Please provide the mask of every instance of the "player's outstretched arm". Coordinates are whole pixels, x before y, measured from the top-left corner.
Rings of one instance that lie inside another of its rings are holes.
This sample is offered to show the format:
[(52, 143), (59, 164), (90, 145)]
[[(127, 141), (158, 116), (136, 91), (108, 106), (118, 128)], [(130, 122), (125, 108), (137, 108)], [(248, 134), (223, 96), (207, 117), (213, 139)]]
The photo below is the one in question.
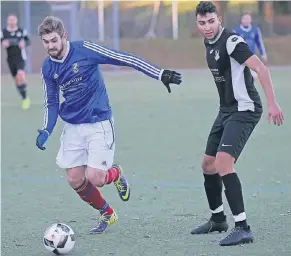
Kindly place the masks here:
[(39, 134), (36, 140), (36, 144), (39, 149), (44, 150), (45, 150), (44, 144), (45, 144), (48, 138), (52, 132), (56, 124), (59, 112), (59, 88), (49, 76), (45, 74), (45, 73), (42, 69), (41, 74), (41, 76), (43, 85), (44, 97), (44, 123), (42, 129), (38, 129)]
[(93, 43), (86, 41), (84, 41), (83, 47), (87, 54), (99, 64), (107, 64), (121, 66), (125, 66), (130, 67), (142, 72), (148, 76), (155, 79), (162, 81), (166, 87), (169, 93), (171, 92), (170, 84), (180, 84), (182, 81), (181, 74), (175, 71), (167, 70), (162, 69), (150, 63), (142, 58), (130, 53), (115, 50)]
[(236, 35), (232, 35), (234, 36), (229, 37), (226, 44), (227, 50), (229, 55), (240, 64), (244, 64), (257, 73), (260, 83), (264, 90), (266, 96), (268, 107), (268, 120), (278, 126), (283, 124), (284, 116), (279, 106), (276, 101), (275, 94), (273, 89), (272, 82), (269, 70), (260, 60), (257, 56), (253, 54), (246, 43), (242, 37)]

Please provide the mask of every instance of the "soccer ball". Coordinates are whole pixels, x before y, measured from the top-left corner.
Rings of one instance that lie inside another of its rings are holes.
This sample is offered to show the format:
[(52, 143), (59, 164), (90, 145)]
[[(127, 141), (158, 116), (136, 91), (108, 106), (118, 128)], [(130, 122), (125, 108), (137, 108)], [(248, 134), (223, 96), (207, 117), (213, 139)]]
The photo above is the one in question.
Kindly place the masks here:
[(45, 248), (49, 251), (57, 255), (61, 255), (69, 253), (73, 248), (75, 243), (75, 239), (74, 232), (68, 225), (61, 223), (56, 223), (47, 228), (44, 234), (43, 241)]

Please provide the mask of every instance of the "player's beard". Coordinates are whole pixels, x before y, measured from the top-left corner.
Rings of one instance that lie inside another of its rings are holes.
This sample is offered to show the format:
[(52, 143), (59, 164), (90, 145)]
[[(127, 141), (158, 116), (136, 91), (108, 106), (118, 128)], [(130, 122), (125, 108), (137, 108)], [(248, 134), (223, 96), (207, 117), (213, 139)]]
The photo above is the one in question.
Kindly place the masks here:
[[(62, 43), (60, 48), (59, 50), (56, 48), (54, 48), (49, 50), (48, 53), (51, 57), (57, 59), (61, 59), (63, 56), (62, 55), (64, 48), (64, 44)], [(52, 54), (49, 52), (51, 51), (53, 50), (54, 53)]]

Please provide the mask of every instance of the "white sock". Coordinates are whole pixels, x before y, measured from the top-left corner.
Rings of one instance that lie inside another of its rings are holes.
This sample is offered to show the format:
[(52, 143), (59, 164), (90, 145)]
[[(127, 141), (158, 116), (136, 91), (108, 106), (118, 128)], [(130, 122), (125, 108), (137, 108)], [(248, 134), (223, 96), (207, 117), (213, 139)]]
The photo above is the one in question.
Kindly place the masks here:
[(234, 218), (235, 222), (238, 222), (246, 220), (246, 213), (244, 212), (240, 213), (239, 215), (235, 215), (233, 216)]

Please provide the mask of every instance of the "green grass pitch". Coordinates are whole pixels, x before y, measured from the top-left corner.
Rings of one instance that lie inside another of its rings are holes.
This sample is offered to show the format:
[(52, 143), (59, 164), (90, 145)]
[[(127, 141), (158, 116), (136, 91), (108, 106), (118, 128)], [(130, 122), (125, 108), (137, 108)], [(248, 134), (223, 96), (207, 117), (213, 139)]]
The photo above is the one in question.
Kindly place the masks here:
[[(218, 242), (225, 234), (214, 234), (198, 236), (190, 236), (191, 229), (209, 217), (209, 212), (203, 186), (203, 179), (200, 166), (209, 130), (217, 113), (218, 103), (217, 91), (209, 71), (183, 71), (183, 82), (180, 87), (174, 87), (172, 94), (168, 94), (162, 84), (139, 73), (127, 75), (114, 75), (104, 74), (115, 118), (117, 139), (116, 152), (116, 161), (122, 164), (132, 188), (132, 196), (130, 202), (124, 203), (119, 199), (115, 188), (111, 185), (102, 189), (105, 198), (115, 209), (119, 217), (119, 222), (102, 235), (90, 235), (89, 231), (96, 223), (98, 215), (92, 208), (80, 200), (66, 182), (65, 171), (59, 169), (55, 163), (55, 159), (59, 146), (59, 136), (63, 125), (60, 119), (53, 134), (46, 145), (47, 150), (43, 152), (37, 149), (35, 145), (37, 129), (41, 127), (43, 119), (42, 95), (42, 87), (39, 75), (29, 75), (29, 93), (32, 100), (32, 107), (27, 112), (21, 109), (20, 98), (10, 76), (2, 76), (1, 83), (2, 132), (1, 136), (2, 228), (2, 256), (29, 256), (50, 255), (43, 246), (42, 241), (43, 231), (51, 224), (59, 221), (69, 224), (76, 233), (76, 245), (71, 255), (86, 256), (92, 255), (140, 256), (185, 255), (210, 256), (214, 255), (233, 256), (255, 255), (260, 256), (283, 256), (291, 255), (291, 184), (290, 159), (291, 103), (290, 68), (271, 71), (277, 98), (285, 114), (285, 124), (281, 127), (267, 124), (267, 109), (247, 145), (237, 164), (236, 169), (242, 182), (247, 216), (254, 233), (256, 242), (249, 245), (226, 248), (219, 247)], [(233, 222), (228, 205), (224, 199), (229, 221), (232, 227)], [(257, 84), (263, 100), (263, 91)]]

